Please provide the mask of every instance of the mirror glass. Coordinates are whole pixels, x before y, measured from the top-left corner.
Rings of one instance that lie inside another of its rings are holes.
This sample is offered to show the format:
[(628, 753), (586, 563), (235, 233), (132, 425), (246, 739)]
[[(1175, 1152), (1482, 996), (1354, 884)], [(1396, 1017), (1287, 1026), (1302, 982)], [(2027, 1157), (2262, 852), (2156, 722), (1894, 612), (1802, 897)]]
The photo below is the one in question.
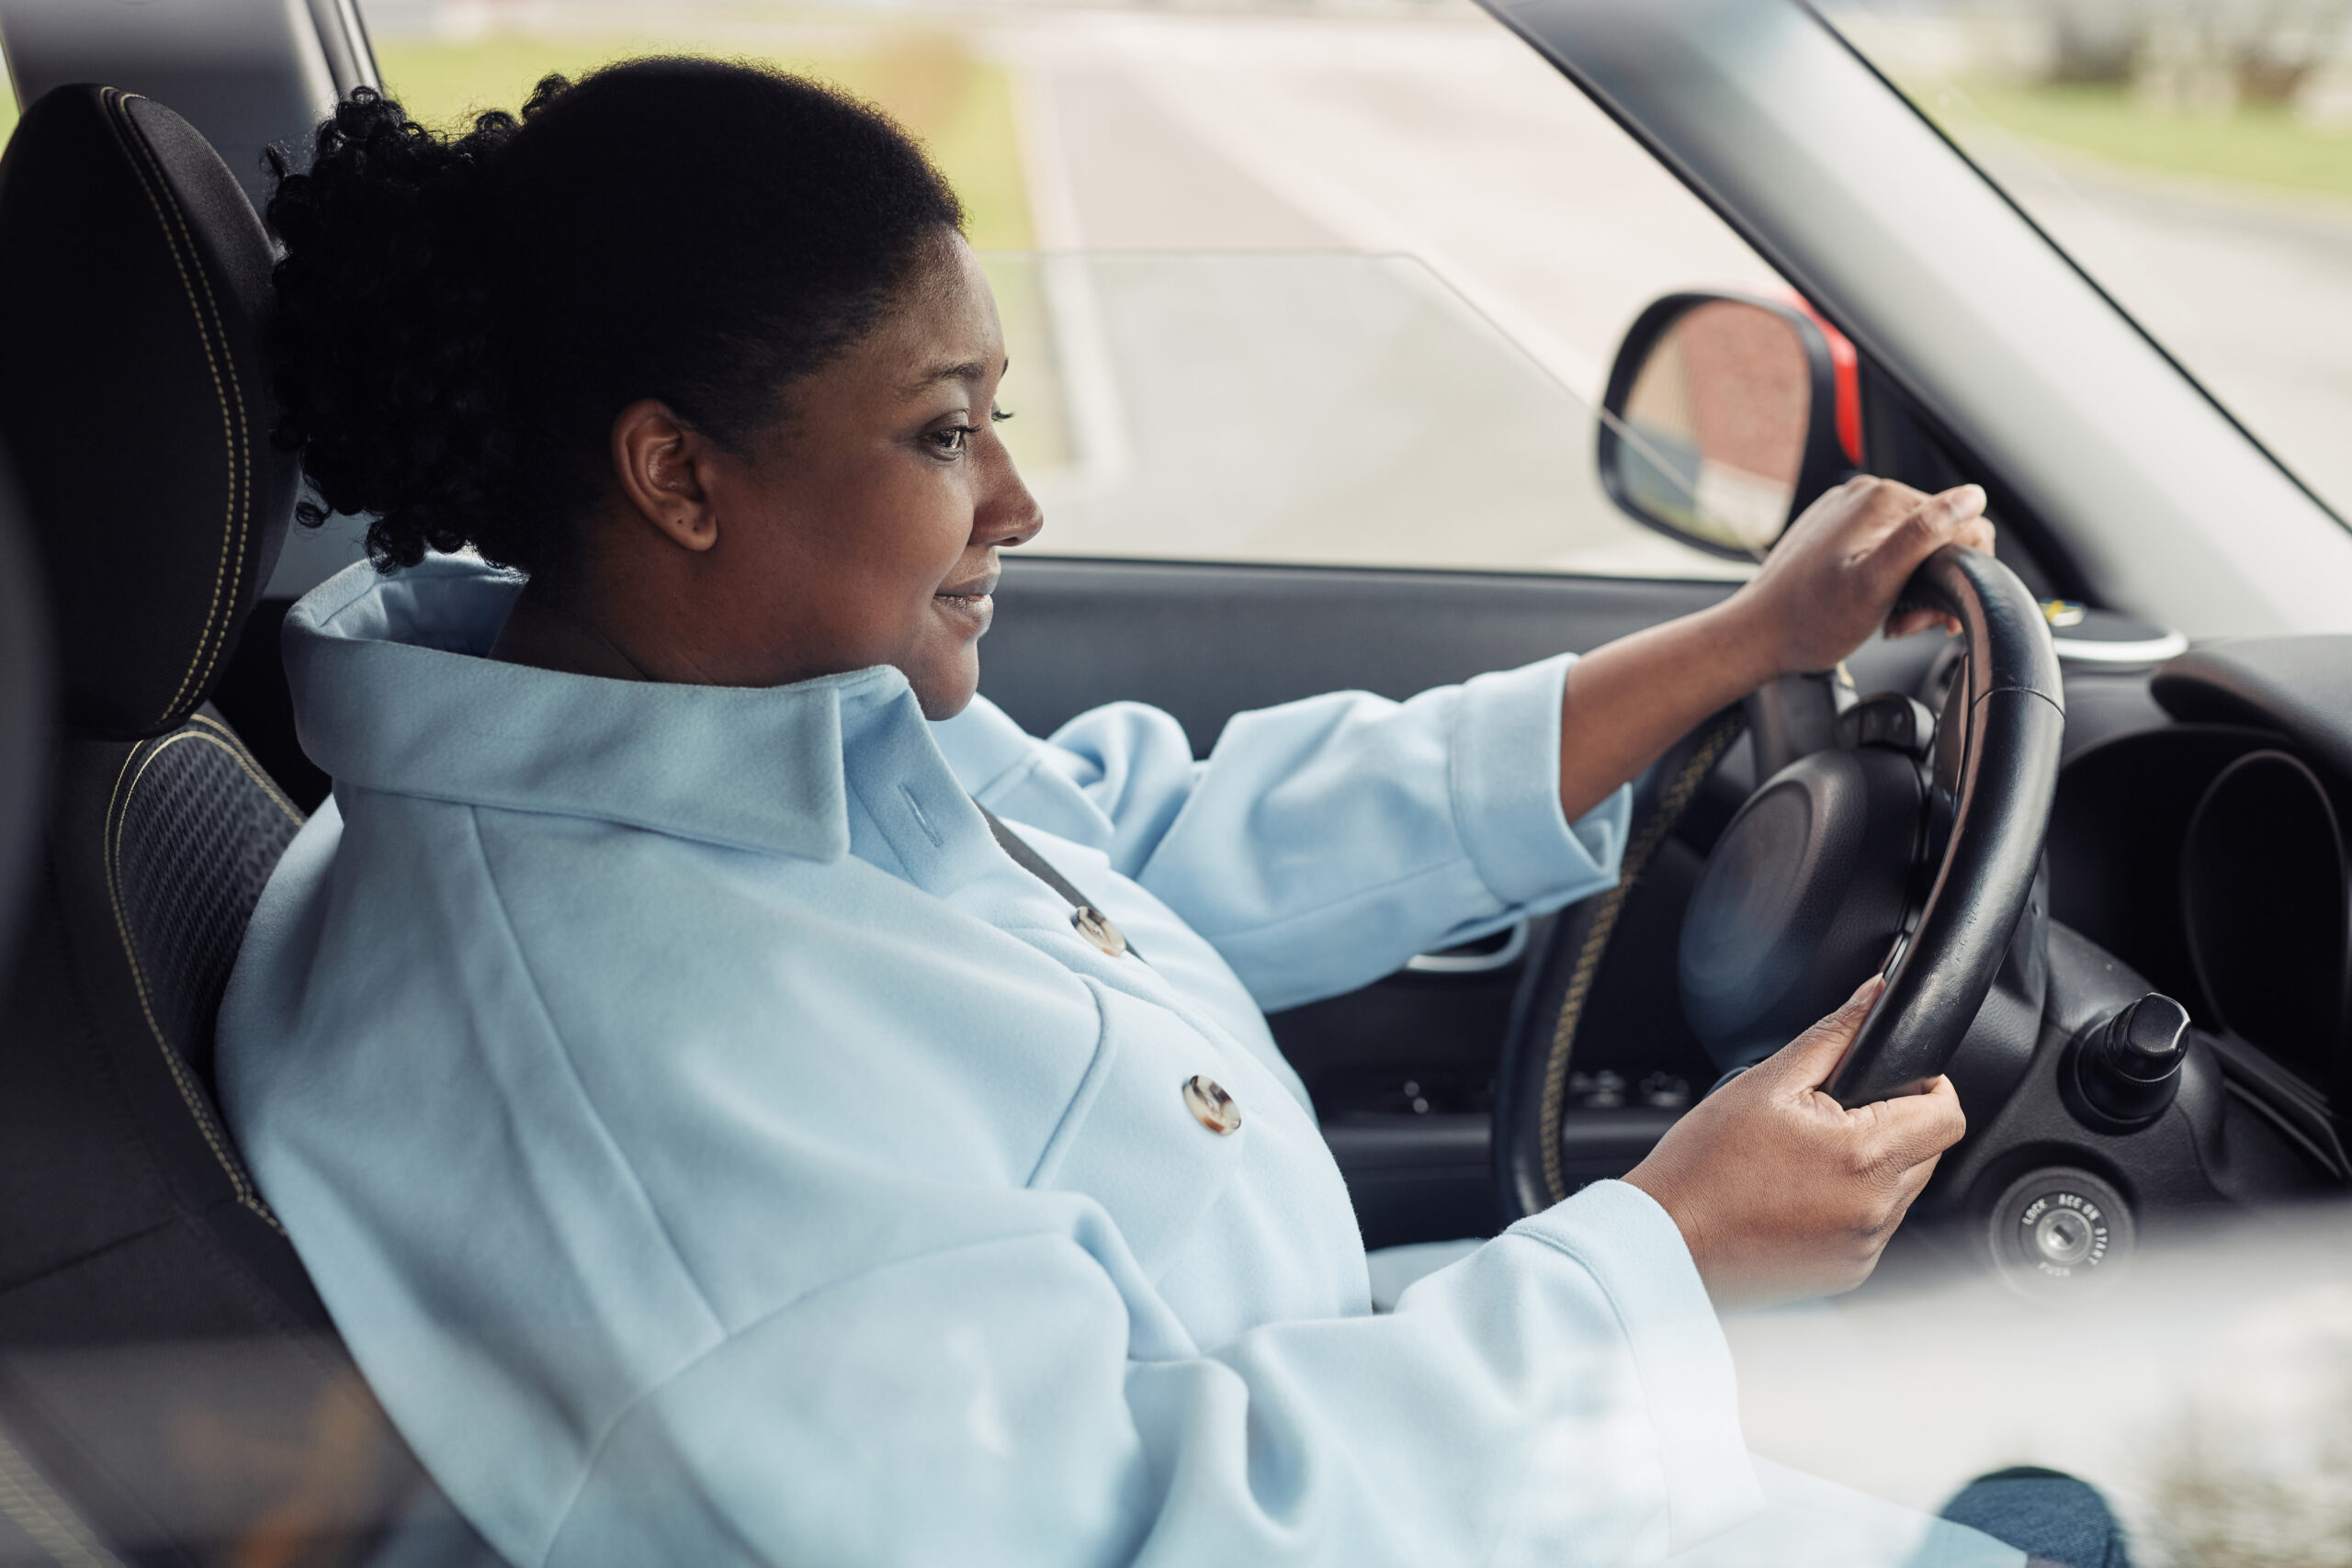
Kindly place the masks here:
[(1707, 545), (1760, 558), (1787, 524), (1808, 435), (1813, 381), (1805, 350), (1792, 324), (1776, 312), (1745, 301), (1720, 299), (1702, 303), (1677, 318), (1659, 337), (1634, 380), (1612, 449), (1619, 491), (1656, 521)]

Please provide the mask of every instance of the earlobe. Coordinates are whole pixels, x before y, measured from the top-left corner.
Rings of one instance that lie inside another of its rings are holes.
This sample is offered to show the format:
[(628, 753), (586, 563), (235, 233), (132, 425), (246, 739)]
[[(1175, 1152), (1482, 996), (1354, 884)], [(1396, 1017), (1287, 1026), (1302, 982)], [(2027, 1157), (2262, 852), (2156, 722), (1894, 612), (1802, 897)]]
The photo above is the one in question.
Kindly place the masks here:
[(632, 402), (616, 416), (612, 431), (611, 459), (617, 489), (640, 518), (673, 545), (699, 553), (717, 544), (719, 527), (702, 473), (708, 456), (707, 439), (657, 399)]

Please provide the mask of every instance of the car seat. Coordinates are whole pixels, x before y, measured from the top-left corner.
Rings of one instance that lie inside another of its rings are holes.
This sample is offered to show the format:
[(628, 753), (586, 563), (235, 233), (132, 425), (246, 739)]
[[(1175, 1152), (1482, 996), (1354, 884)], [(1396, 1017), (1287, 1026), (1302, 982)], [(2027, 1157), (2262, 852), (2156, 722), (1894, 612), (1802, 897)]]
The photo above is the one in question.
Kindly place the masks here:
[(26, 112), (0, 164), (0, 422), (34, 533), (54, 644), (57, 728), (40, 857), (0, 1005), (0, 1560), (291, 1565), (356, 1562), (390, 1551), (405, 1562), (495, 1562), (433, 1487), (369, 1393), (227, 1134), (209, 1087), (214, 1014), (254, 901), (301, 817), (205, 701), (281, 545), (297, 491), (295, 463), (275, 446), (265, 338), (272, 252), (263, 228), (230, 171), (186, 121), (157, 103), (106, 87), (58, 87)]
[(45, 792), (51, 717), (50, 660), (46, 608), (12, 477), (0, 472), (0, 955), (12, 952), (30, 862), (39, 841)]

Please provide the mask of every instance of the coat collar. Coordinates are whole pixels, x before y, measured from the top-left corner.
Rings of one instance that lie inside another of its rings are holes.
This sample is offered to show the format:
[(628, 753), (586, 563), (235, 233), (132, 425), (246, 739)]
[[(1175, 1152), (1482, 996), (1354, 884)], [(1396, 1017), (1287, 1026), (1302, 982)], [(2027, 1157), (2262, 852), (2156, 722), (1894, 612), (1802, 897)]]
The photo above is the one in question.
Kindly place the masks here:
[(434, 799), (605, 820), (718, 844), (831, 862), (851, 850), (844, 747), (888, 754), (953, 784), (903, 674), (884, 666), (767, 689), (632, 682), (507, 664), (485, 658), (526, 579), (465, 557), (435, 557), (387, 578), (362, 561), (318, 586), (288, 614), (284, 650), (302, 748), (337, 784)]

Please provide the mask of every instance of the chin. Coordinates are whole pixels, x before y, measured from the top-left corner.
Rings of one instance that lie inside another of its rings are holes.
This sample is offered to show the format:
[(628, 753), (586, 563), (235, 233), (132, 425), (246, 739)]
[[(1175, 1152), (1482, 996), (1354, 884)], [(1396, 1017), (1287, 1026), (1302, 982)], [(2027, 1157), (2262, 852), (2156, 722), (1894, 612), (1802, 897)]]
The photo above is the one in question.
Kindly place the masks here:
[(966, 669), (907, 671), (911, 689), (926, 719), (935, 722), (956, 716), (967, 708), (977, 694), (978, 681), (977, 660), (972, 660)]

